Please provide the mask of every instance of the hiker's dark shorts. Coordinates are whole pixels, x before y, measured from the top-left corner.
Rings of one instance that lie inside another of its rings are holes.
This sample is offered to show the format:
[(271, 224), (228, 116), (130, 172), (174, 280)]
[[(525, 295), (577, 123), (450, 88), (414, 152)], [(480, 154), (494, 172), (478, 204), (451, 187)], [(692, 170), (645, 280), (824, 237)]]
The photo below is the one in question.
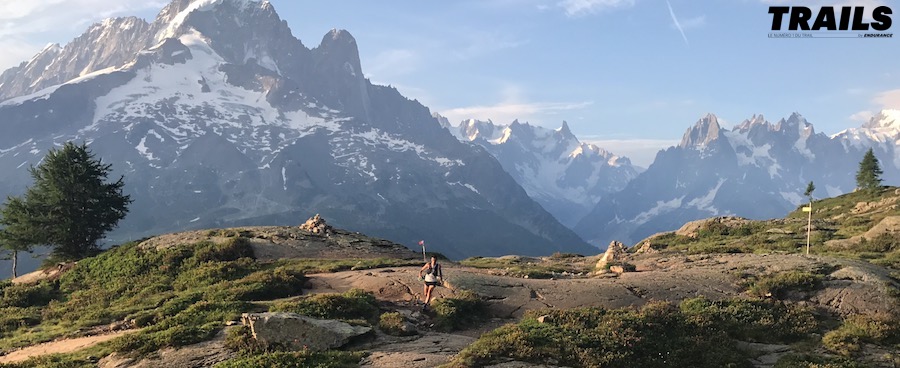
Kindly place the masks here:
[(439, 286), (440, 284), (440, 282), (425, 282), (425, 285), (428, 286)]

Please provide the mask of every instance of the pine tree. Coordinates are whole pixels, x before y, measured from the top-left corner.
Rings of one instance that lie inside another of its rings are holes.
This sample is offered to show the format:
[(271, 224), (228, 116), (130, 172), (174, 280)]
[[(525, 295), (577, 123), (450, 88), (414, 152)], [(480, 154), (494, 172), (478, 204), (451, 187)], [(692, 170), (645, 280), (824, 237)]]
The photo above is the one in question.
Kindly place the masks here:
[(815, 190), (816, 188), (813, 182), (814, 181), (810, 181), (804, 193), (804, 196), (808, 197), (808, 198), (811, 204), (812, 201), (812, 194)]
[(12, 262), (12, 278), (17, 277), (17, 269), (18, 257), (20, 252), (31, 252), (33, 246), (38, 244), (36, 230), (38, 229), (30, 221), (31, 219), (24, 201), (18, 197), (9, 197), (3, 208), (0, 211), (0, 225), (3, 225), (3, 229), (0, 229), (0, 247), (9, 253), (9, 258)]
[(68, 142), (60, 149), (51, 149), (40, 165), (29, 169), (35, 184), (26, 191), (24, 202), (28, 215), (28, 228), (41, 230), (30, 240), (54, 246), (52, 256), (59, 260), (72, 260), (91, 255), (99, 249), (96, 243), (126, 215), (131, 200), (129, 196), (122, 193), (124, 185), (123, 176), (113, 183), (106, 183), (106, 179), (111, 169), (111, 165), (104, 164), (90, 152), (85, 144), (78, 145)]
[(859, 169), (856, 176), (857, 185), (858, 189), (870, 189), (879, 187), (882, 181), (880, 177), (882, 173), (878, 160), (875, 156), (872, 148), (870, 148), (866, 153), (859, 165)]

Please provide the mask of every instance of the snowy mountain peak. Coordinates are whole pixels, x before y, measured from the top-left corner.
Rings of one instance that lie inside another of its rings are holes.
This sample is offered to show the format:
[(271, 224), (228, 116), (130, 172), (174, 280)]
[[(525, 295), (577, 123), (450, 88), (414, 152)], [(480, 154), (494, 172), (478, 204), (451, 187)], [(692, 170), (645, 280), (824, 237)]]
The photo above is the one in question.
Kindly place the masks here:
[(340, 29), (332, 29), (323, 38), (320, 44), (314, 51), (318, 53), (323, 59), (328, 60), (328, 64), (339, 65), (345, 73), (355, 78), (360, 80), (364, 78), (361, 68), (361, 64), (356, 40), (348, 31)]
[(453, 127), (448, 118), (445, 117), (436, 112), (434, 112), (433, 114), (432, 112), (432, 117), (436, 119), (441, 127), (444, 128), (452, 130)]
[(680, 144), (679, 147), (686, 148), (704, 148), (710, 143), (718, 140), (722, 133), (722, 129), (716, 115), (710, 113), (701, 119), (692, 127), (686, 131)]
[(461, 122), (455, 134), (458, 139), (482, 146), (498, 160), (502, 166), (525, 190), (528, 194), (564, 223), (573, 224), (583, 215), (603, 196), (623, 188), (637, 174), (637, 170), (627, 158), (615, 155), (595, 145), (580, 142), (564, 121), (559, 129), (550, 129), (515, 120), (508, 125), (495, 124), (491, 121), (470, 119)]
[(574, 134), (571, 131), (565, 119), (562, 123), (561, 127), (555, 130), (556, 132), (562, 136), (567, 138), (572, 137), (570, 138), (575, 138)]
[(871, 118), (868, 123), (864, 124), (862, 128), (873, 129), (884, 129), (900, 131), (900, 110), (890, 109), (886, 109)]
[(771, 125), (765, 118), (762, 114), (755, 114), (749, 119), (745, 120), (734, 129), (741, 132), (747, 132), (756, 127), (759, 126), (767, 127), (765, 128), (770, 131)]
[(798, 141), (798, 147), (802, 151), (806, 148), (800, 148), (799, 146), (804, 144), (801, 142), (806, 140), (810, 137), (815, 134), (814, 126), (806, 120), (801, 114), (795, 112), (787, 119), (782, 119), (775, 125), (774, 130), (782, 133), (782, 134)]

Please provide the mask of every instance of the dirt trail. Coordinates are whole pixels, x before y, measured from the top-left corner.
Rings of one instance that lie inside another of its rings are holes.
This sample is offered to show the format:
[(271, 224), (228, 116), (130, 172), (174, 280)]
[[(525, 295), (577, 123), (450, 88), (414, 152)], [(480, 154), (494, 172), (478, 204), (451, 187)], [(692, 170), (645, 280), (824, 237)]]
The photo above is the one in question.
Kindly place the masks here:
[(0, 363), (4, 364), (21, 362), (33, 357), (51, 354), (65, 353), (69, 353), (87, 348), (137, 330), (124, 330), (107, 334), (77, 338), (54, 341), (28, 347), (14, 351), (4, 356), (0, 356)]

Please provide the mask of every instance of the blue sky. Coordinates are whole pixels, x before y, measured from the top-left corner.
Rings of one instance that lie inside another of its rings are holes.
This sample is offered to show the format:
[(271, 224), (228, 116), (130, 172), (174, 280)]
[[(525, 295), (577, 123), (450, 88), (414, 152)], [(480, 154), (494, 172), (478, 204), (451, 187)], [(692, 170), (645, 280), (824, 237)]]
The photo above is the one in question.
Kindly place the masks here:
[[(270, 0), (306, 46), (315, 47), (330, 28), (346, 28), (358, 41), (364, 71), (375, 83), (395, 85), (405, 96), (418, 100), (455, 122), (470, 117), (507, 123), (514, 118), (553, 128), (566, 119), (576, 136), (599, 142), (613, 152), (631, 155), (638, 164), (647, 165), (655, 150), (678, 141), (686, 129), (703, 115), (712, 111), (731, 126), (760, 112), (773, 122), (799, 111), (822, 132), (830, 134), (861, 124), (868, 115), (883, 108), (900, 108), (900, 15), (893, 15), (897, 39), (769, 39), (771, 20), (769, 5), (846, 5), (863, 6), (890, 5), (900, 13), (900, 6), (892, 0), (576, 0), (366, 1), (358, 0), (316, 1)], [(106, 16), (136, 15), (152, 19), (165, 2), (122, 0), (112, 9), (107, 0), (49, 0), (0, 4), (0, 46), (10, 51), (0, 58), (0, 69), (26, 59), (48, 42), (68, 42), (94, 21)]]

